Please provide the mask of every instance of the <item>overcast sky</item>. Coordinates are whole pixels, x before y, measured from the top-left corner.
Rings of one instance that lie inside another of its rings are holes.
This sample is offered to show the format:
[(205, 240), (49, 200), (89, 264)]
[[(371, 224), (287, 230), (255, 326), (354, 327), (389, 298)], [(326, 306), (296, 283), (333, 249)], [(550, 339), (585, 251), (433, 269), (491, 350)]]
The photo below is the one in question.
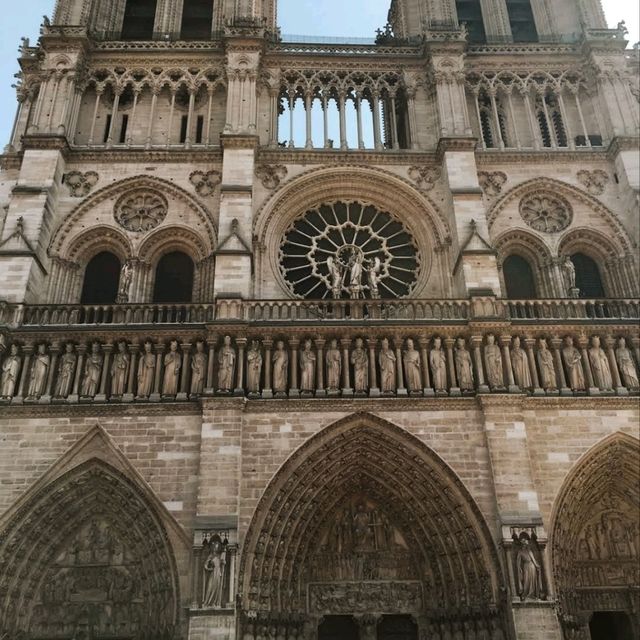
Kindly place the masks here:
[[(364, 37), (373, 37), (375, 29), (384, 25), (390, 0), (279, 0), (279, 21), (283, 34)], [(51, 15), (55, 1), (51, 0), (21, 0), (12, 11), (4, 11), (0, 25), (0, 149), (9, 137), (15, 113), (15, 93), (11, 86), (15, 81), (13, 75), (17, 70), (16, 57), (21, 35), (30, 37), (33, 43), (37, 40), (42, 14)], [(631, 44), (640, 40), (639, 27), (639, 0), (602, 0), (610, 26), (615, 26), (620, 20), (625, 19), (630, 32), (629, 37)], [(2, 0), (8, 4), (11, 0)]]

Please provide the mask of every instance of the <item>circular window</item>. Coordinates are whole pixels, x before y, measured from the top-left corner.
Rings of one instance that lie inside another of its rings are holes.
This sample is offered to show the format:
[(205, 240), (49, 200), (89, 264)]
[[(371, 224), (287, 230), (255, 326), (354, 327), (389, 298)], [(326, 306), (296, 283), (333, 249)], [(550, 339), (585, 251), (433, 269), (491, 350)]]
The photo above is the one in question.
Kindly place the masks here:
[(308, 211), (287, 230), (282, 241), (279, 255), (281, 272), (291, 291), (296, 297), (317, 299), (334, 298), (396, 298), (409, 296), (416, 283), (420, 266), (420, 257), (413, 238), (400, 222), (388, 212), (380, 211), (373, 206), (355, 202), (349, 203), (338, 202), (323, 205)]
[(168, 207), (166, 199), (157, 192), (144, 189), (138, 189), (124, 194), (116, 203), (114, 210), (114, 216), (119, 225), (129, 231), (136, 232), (148, 231), (158, 226), (167, 215)]

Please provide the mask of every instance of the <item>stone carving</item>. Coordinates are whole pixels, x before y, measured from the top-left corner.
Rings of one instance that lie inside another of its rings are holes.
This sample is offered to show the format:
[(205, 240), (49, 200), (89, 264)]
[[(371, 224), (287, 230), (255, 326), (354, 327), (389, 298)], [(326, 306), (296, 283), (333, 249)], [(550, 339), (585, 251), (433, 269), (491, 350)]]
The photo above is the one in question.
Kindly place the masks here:
[(486, 196), (491, 198), (496, 197), (502, 192), (503, 187), (507, 181), (507, 176), (504, 172), (479, 172), (478, 175), (480, 186)]
[(221, 183), (222, 177), (220, 171), (212, 170), (207, 172), (197, 171), (190, 173), (189, 180), (194, 187), (197, 194), (202, 197), (209, 197), (213, 195), (218, 185)]
[(595, 170), (591, 171), (583, 169), (577, 172), (577, 179), (593, 196), (598, 196), (603, 194), (610, 180), (609, 176), (604, 170)]
[(93, 171), (90, 171), (83, 173), (79, 171), (71, 171), (64, 175), (64, 182), (69, 190), (71, 197), (78, 198), (82, 198), (87, 196), (98, 182), (99, 180), (99, 174)]
[(407, 339), (406, 344), (406, 348), (403, 354), (403, 361), (405, 377), (405, 383), (409, 392), (414, 393), (420, 392), (422, 388), (422, 377), (421, 358), (420, 353), (416, 350), (412, 339)]
[(30, 375), (27, 397), (31, 399), (38, 399), (44, 394), (50, 363), (50, 357), (47, 353), (47, 349), (46, 344), (42, 343), (38, 347), (31, 364)]
[(130, 260), (127, 260), (123, 265), (121, 270), (117, 300), (118, 304), (124, 304), (129, 302), (129, 296), (133, 275), (133, 266)]
[(627, 389), (636, 390), (640, 387), (640, 384), (636, 367), (631, 351), (627, 347), (625, 338), (621, 337), (618, 341), (618, 346), (616, 349), (616, 358), (624, 385)]
[(153, 344), (149, 341), (145, 341), (143, 348), (143, 352), (139, 361), (137, 378), (138, 382), (138, 391), (137, 395), (139, 399), (148, 399), (153, 390), (154, 376), (156, 363), (156, 359), (153, 353)]
[(77, 357), (74, 350), (74, 345), (68, 342), (65, 346), (65, 351), (60, 358), (58, 366), (57, 379), (54, 394), (55, 398), (66, 398), (71, 394), (73, 383)]
[(130, 357), (127, 351), (127, 346), (125, 341), (119, 341), (117, 347), (117, 352), (115, 353), (111, 367), (111, 395), (118, 397), (124, 395), (126, 391), (130, 361)]
[(527, 353), (522, 349), (520, 336), (514, 336), (511, 351), (511, 358), (513, 371), (516, 383), (519, 388), (525, 390), (531, 390), (533, 386)]
[(381, 390), (383, 394), (393, 394), (396, 389), (396, 364), (397, 360), (394, 352), (390, 347), (388, 339), (384, 338), (381, 343), (381, 349), (379, 355), (379, 361), (381, 381)]
[(234, 383), (234, 376), (236, 361), (236, 353), (232, 346), (232, 338), (226, 335), (223, 340), (223, 344), (218, 353), (218, 391), (222, 393), (229, 393), (233, 389)]
[(301, 374), (300, 390), (304, 393), (309, 394), (313, 394), (315, 387), (315, 377), (316, 363), (317, 359), (315, 354), (312, 350), (312, 340), (306, 340), (303, 349), (300, 353), (300, 359), (299, 363)]
[(545, 192), (541, 193), (535, 193), (525, 197), (520, 203), (520, 213), (522, 218), (529, 226), (537, 231), (545, 233), (557, 233), (567, 228), (572, 220), (573, 215), (570, 203), (559, 196)]
[(380, 293), (379, 288), (381, 268), (381, 260), (376, 256), (373, 260), (366, 263), (366, 268), (367, 282), (369, 289), (371, 299), (376, 299), (380, 298)]
[(422, 191), (427, 192), (432, 191), (441, 175), (441, 171), (438, 167), (418, 166), (413, 166), (408, 169), (408, 174), (411, 180), (416, 183), (417, 187)]
[(258, 178), (266, 189), (273, 190), (277, 189), (283, 180), (287, 177), (288, 171), (284, 165), (261, 165), (256, 167), (255, 173)]
[(505, 390), (504, 379), (504, 374), (501, 350), (499, 346), (495, 342), (495, 335), (489, 334), (486, 339), (487, 343), (485, 347), (485, 366), (489, 385), (492, 391)]
[(103, 366), (104, 358), (101, 352), (101, 348), (99, 342), (94, 342), (91, 346), (91, 351), (86, 357), (83, 375), (83, 380), (80, 394), (84, 397), (91, 398), (95, 397), (98, 392), (98, 386), (100, 382)]
[(154, 229), (164, 220), (168, 212), (168, 204), (165, 198), (160, 193), (146, 189), (141, 189), (126, 193), (117, 201), (114, 210), (114, 217), (117, 223), (125, 229), (132, 232), (142, 232)]
[(364, 347), (364, 343), (362, 338), (357, 338), (355, 342), (355, 347), (352, 352), (351, 357), (351, 364), (353, 365), (354, 377), (354, 389), (356, 393), (362, 394), (367, 392), (368, 388), (368, 363), (369, 361), (367, 353)]
[(325, 358), (327, 370), (327, 390), (330, 392), (338, 392), (341, 384), (342, 360), (341, 354), (338, 348), (338, 344), (336, 339), (332, 339), (326, 353)]
[(191, 358), (191, 380), (190, 393), (192, 397), (197, 397), (203, 394), (207, 372), (208, 358), (204, 350), (204, 343), (200, 340), (196, 342), (196, 349)]
[(517, 593), (522, 601), (530, 599), (539, 600), (544, 598), (543, 580), (541, 555), (539, 551), (535, 535), (532, 538), (527, 532), (523, 532), (518, 536), (514, 533), (513, 537), (515, 550), (515, 569)]
[(590, 363), (594, 379), (595, 386), (603, 391), (613, 391), (613, 380), (607, 355), (600, 345), (600, 338), (594, 335), (591, 340), (592, 345), (588, 353)]
[(565, 346), (562, 351), (567, 371), (567, 377), (570, 388), (574, 391), (585, 391), (585, 379), (582, 361), (582, 357), (579, 351), (574, 345), (574, 339), (570, 336), (565, 337)]
[(12, 343), (9, 354), (3, 362), (2, 367), (2, 375), (0, 381), (0, 397), (7, 399), (13, 397), (18, 380), (22, 364), (18, 345)]
[(422, 588), (419, 582), (361, 582), (359, 583), (331, 584), (312, 584), (309, 589), (310, 611), (315, 614), (366, 613), (370, 611), (385, 612), (400, 614), (420, 611), (422, 606)]
[(445, 393), (447, 389), (446, 355), (442, 347), (442, 341), (440, 337), (434, 337), (433, 347), (429, 355), (432, 374), (433, 384), (436, 392)]
[(224, 601), (225, 582), (227, 570), (227, 551), (226, 546), (219, 535), (215, 535), (210, 539), (205, 541), (203, 547), (208, 553), (203, 568), (205, 577), (204, 582), (203, 607), (222, 608)]
[(359, 299), (363, 291), (362, 278), (364, 266), (364, 256), (361, 250), (352, 249), (349, 256), (346, 266), (348, 271), (349, 280), (349, 284), (348, 288), (351, 299)]
[(178, 391), (179, 380), (182, 363), (181, 355), (178, 351), (178, 344), (176, 340), (170, 341), (169, 352), (164, 355), (164, 374), (162, 392), (164, 396), (171, 397), (177, 395)]
[(473, 366), (471, 356), (469, 352), (466, 348), (466, 342), (464, 338), (457, 338), (457, 347), (455, 351), (455, 362), (459, 388), (463, 391), (472, 391), (474, 388), (474, 381)]
[(576, 287), (576, 271), (575, 266), (572, 260), (569, 256), (566, 256), (562, 264), (562, 271), (568, 297), (577, 298), (580, 293)]
[(272, 356), (273, 372), (273, 391), (277, 394), (286, 394), (287, 387), (288, 371), (289, 357), (284, 341), (279, 340), (276, 344), (276, 348)]
[(249, 394), (257, 395), (260, 391), (260, 385), (263, 362), (263, 357), (260, 347), (260, 343), (256, 340), (252, 340), (250, 347), (247, 354), (247, 385)]

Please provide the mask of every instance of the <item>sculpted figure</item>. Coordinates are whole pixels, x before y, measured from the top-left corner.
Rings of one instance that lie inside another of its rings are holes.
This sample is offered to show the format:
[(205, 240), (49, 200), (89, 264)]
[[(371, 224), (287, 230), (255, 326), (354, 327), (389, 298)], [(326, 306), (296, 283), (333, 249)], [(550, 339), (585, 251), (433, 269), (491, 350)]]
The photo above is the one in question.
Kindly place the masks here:
[(342, 295), (343, 275), (343, 270), (342, 265), (339, 259), (331, 256), (327, 260), (327, 265), (331, 281), (331, 287), (332, 297), (335, 299), (340, 299)]
[(30, 374), (30, 378), (27, 396), (34, 398), (39, 398), (44, 394), (50, 363), (50, 358), (46, 351), (46, 346), (44, 343), (39, 345), (31, 366)]
[(7, 398), (13, 397), (17, 383), (21, 367), (21, 360), (19, 354), (19, 347), (15, 344), (11, 344), (10, 353), (5, 359), (2, 365), (2, 374), (0, 384), (0, 397)]
[(362, 338), (356, 338), (355, 347), (351, 355), (351, 360), (354, 370), (354, 388), (356, 392), (366, 392), (368, 388), (368, 358)]
[(495, 336), (491, 334), (487, 336), (487, 343), (485, 347), (485, 363), (488, 381), (489, 385), (492, 390), (504, 389), (504, 375), (502, 357), (500, 348), (495, 342)]
[(301, 390), (304, 392), (313, 392), (315, 389), (315, 382), (316, 356), (312, 349), (312, 340), (306, 340), (303, 349), (300, 354), (300, 360), (299, 364), (301, 373)]
[(342, 360), (340, 352), (338, 348), (338, 344), (336, 339), (332, 339), (328, 350), (325, 355), (325, 359), (327, 370), (327, 387), (328, 391), (336, 391), (340, 390), (342, 366)]
[(578, 350), (574, 345), (574, 341), (570, 335), (565, 338), (565, 346), (563, 349), (563, 355), (568, 372), (568, 380), (570, 388), (574, 391), (585, 391), (585, 380), (582, 362), (582, 356)]
[(415, 349), (413, 339), (407, 339), (406, 343), (407, 347), (403, 355), (403, 360), (406, 384), (409, 391), (412, 392), (420, 391), (422, 387), (421, 368), (421, 357), (419, 352)]
[(458, 338), (455, 356), (456, 369), (458, 380), (458, 384), (461, 390), (470, 391), (474, 389), (474, 382), (473, 367), (470, 353), (466, 348), (466, 343), (464, 338)]
[(393, 393), (396, 389), (396, 356), (394, 352), (390, 347), (388, 339), (384, 338), (381, 342), (381, 348), (379, 356), (379, 360), (381, 379), (381, 391), (384, 393)]
[(103, 363), (104, 358), (100, 351), (100, 343), (94, 342), (91, 347), (91, 353), (87, 355), (84, 370), (84, 377), (80, 394), (84, 397), (94, 397), (97, 393), (102, 371)]
[(219, 365), (218, 374), (218, 390), (224, 392), (228, 392), (232, 390), (236, 359), (236, 353), (232, 346), (232, 340), (230, 336), (225, 336), (222, 347), (218, 354), (218, 361)]
[(289, 356), (283, 341), (278, 341), (272, 357), (273, 369), (273, 390), (277, 393), (282, 393), (286, 392), (287, 388), (288, 370)]
[(129, 292), (131, 285), (133, 274), (133, 268), (131, 263), (128, 259), (124, 264), (121, 270), (118, 297), (121, 302), (126, 303), (129, 299)]
[(221, 608), (223, 604), (223, 595), (226, 560), (226, 551), (220, 540), (214, 539), (210, 547), (210, 552), (205, 562), (204, 569), (205, 575), (203, 605), (207, 607)]
[(259, 342), (256, 340), (252, 340), (251, 345), (247, 353), (247, 385), (249, 393), (259, 393), (262, 368), (263, 364), (263, 358)]
[(593, 336), (591, 341), (592, 345), (589, 351), (589, 360), (591, 364), (595, 385), (601, 390), (609, 391), (613, 390), (613, 380), (608, 359), (605, 352), (601, 347), (600, 338), (597, 336)]
[(191, 382), (190, 391), (191, 395), (198, 396), (203, 393), (207, 372), (207, 364), (208, 358), (204, 350), (204, 344), (201, 340), (196, 343), (196, 350), (191, 359)]
[(362, 253), (359, 251), (353, 251), (349, 260), (350, 276), (350, 297), (353, 299), (359, 299), (362, 291), (362, 283), (361, 283), (363, 268), (363, 263), (364, 259)]
[(55, 387), (54, 396), (58, 398), (67, 398), (71, 392), (73, 384), (76, 361), (77, 358), (74, 352), (74, 345), (68, 342), (65, 346), (65, 352), (60, 358), (58, 369), (58, 375)]
[(491, 621), (491, 636), (492, 640), (504, 640), (504, 633), (501, 627), (500, 621), (494, 617)]
[(436, 392), (445, 392), (447, 389), (446, 356), (444, 351), (442, 348), (442, 341), (440, 337), (436, 337), (434, 340), (433, 347), (429, 356), (431, 366), (433, 382)]
[(516, 566), (518, 594), (521, 600), (532, 599), (542, 599), (543, 595), (541, 566), (535, 556), (534, 551), (527, 534), (521, 534), (519, 540), (519, 548), (516, 557)]
[(555, 368), (553, 354), (548, 348), (546, 339), (541, 338), (539, 342), (538, 357), (538, 361), (540, 369), (542, 388), (546, 391), (557, 391), (558, 388)]
[(567, 293), (570, 294), (572, 289), (576, 289), (576, 273), (575, 266), (573, 262), (569, 256), (566, 256), (564, 262), (562, 266), (563, 275), (565, 280), (565, 284), (567, 289)]
[(521, 389), (529, 390), (533, 388), (533, 387), (527, 354), (521, 347), (521, 340), (519, 336), (514, 337), (511, 353), (511, 360), (516, 383)]
[(168, 396), (175, 396), (178, 392), (179, 377), (182, 364), (181, 356), (178, 350), (178, 343), (174, 339), (170, 344), (169, 352), (164, 357), (164, 364), (163, 395)]
[(153, 345), (149, 340), (144, 343), (143, 351), (138, 366), (138, 373), (137, 377), (138, 383), (138, 398), (148, 398), (151, 394), (153, 389), (155, 366), (156, 360), (152, 351)]
[(367, 280), (369, 288), (370, 296), (373, 299), (380, 298), (379, 285), (380, 280), (381, 264), (380, 258), (377, 257), (367, 265)]
[(124, 341), (120, 341), (111, 366), (111, 395), (116, 397), (121, 396), (126, 392), (127, 380), (130, 362), (130, 357), (127, 351), (127, 346)]
[(636, 366), (632, 355), (626, 344), (625, 338), (621, 337), (618, 342), (618, 346), (616, 350), (616, 358), (624, 385), (628, 389), (638, 389), (640, 386)]

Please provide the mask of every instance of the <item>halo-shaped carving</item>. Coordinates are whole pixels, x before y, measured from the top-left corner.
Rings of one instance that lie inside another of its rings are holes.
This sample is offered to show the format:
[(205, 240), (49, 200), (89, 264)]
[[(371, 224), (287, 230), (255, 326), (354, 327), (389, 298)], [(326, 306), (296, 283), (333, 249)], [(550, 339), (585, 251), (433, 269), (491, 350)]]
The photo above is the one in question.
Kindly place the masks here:
[(158, 192), (146, 189), (136, 189), (123, 194), (117, 201), (114, 208), (114, 217), (117, 223), (128, 231), (137, 232), (142, 232), (151, 230), (158, 226), (165, 218), (168, 212), (168, 204), (166, 198)]
[(528, 226), (541, 233), (557, 233), (562, 231), (570, 225), (573, 218), (573, 211), (568, 201), (561, 197), (550, 192), (540, 191), (528, 195), (521, 200), (519, 208), (521, 216)]
[(309, 210), (292, 224), (284, 235), (280, 248), (279, 261), (281, 272), (293, 295), (303, 298), (354, 297), (395, 298), (408, 296), (413, 290), (417, 281), (421, 260), (414, 238), (393, 215), (366, 203), (338, 201), (324, 204)]

